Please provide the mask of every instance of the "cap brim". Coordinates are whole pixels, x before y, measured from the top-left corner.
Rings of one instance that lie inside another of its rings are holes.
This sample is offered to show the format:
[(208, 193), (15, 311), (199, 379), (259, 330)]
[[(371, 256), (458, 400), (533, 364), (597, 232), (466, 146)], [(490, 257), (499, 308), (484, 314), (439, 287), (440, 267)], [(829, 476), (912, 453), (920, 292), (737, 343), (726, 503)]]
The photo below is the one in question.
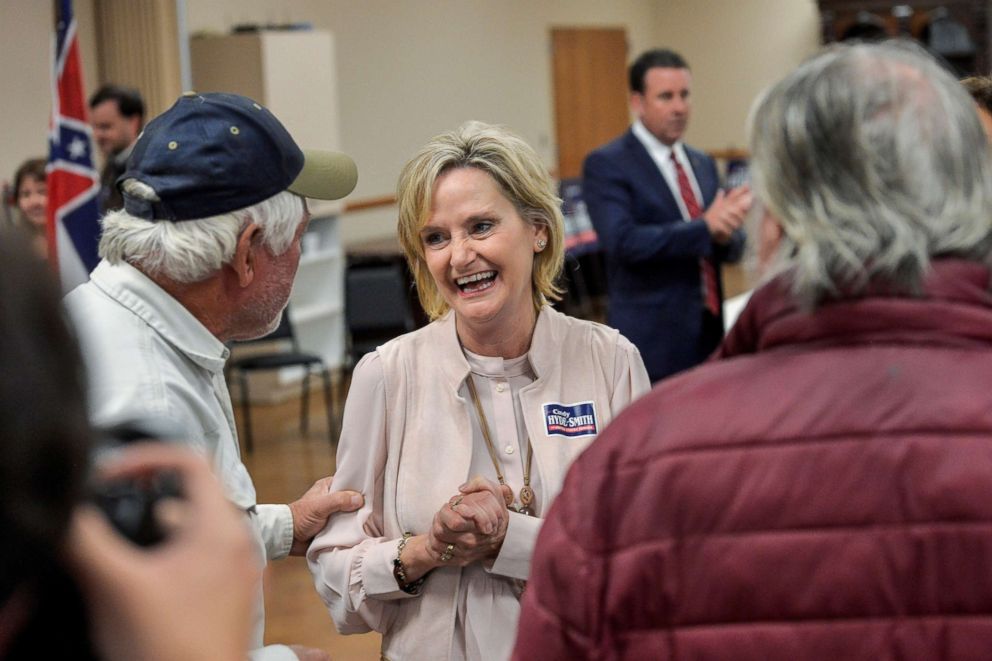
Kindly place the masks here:
[(343, 153), (319, 150), (303, 150), (305, 160), (303, 168), (297, 177), (287, 189), (292, 192), (310, 198), (328, 200), (335, 200), (345, 197), (356, 187), (358, 175), (356, 165), (352, 159)]

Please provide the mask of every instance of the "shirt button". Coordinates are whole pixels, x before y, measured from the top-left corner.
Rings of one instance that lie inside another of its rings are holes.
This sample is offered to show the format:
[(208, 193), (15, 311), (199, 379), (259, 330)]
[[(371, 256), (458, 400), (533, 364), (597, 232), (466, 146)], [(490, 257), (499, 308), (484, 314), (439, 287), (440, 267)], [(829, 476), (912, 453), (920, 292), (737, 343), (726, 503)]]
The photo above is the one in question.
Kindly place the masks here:
[(505, 453), (511, 455), (514, 453), (514, 449), (512, 445), (507, 445), (505, 448)]
[(496, 385), (496, 392), (501, 393), (505, 391), (507, 386), (506, 384), (501, 382)]

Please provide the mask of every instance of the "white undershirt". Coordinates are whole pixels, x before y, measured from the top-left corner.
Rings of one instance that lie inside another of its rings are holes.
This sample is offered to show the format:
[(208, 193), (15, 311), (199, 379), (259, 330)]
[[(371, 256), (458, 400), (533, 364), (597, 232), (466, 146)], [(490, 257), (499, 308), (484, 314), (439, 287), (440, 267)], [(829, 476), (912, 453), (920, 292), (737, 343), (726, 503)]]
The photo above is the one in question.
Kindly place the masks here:
[[(518, 506), (520, 489), (523, 485), (523, 468), (526, 458), (528, 438), (518, 392), (536, 379), (526, 355), (511, 359), (477, 355), (463, 349), (488, 425), (506, 483), (512, 489)], [(514, 601), (506, 598), (498, 599), (493, 595), (517, 596), (521, 583), (490, 572), (492, 563), (478, 563), (465, 567), (456, 602), (456, 618), (450, 660), (497, 658), (509, 658), (520, 606), (508, 608)], [(495, 481), (497, 477), (467, 386), (463, 385), (459, 392), (468, 402), (472, 424), (472, 454), (470, 476), (481, 475)], [(536, 494), (541, 492), (536, 468), (532, 465), (530, 483)], [(544, 510), (544, 503), (536, 502), (532, 505), (539, 514)]]
[(638, 119), (631, 127), (632, 132), (645, 148), (665, 179), (682, 215), (683, 220), (692, 220), (689, 216), (687, 208), (683, 200), (679, 186), (675, 167), (670, 154), (674, 151), (687, 176), (700, 207), (704, 208), (703, 199), (690, 162), (681, 141), (676, 142), (670, 146), (666, 145), (656, 138)]

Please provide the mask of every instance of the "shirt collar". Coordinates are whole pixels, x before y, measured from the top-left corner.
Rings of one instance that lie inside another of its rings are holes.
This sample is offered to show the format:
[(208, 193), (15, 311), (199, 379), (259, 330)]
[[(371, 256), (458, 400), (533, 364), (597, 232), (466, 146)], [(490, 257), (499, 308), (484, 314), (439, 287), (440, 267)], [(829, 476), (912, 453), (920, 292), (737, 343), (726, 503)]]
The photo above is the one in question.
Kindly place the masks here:
[(867, 291), (853, 296), (823, 302), (814, 311), (804, 311), (796, 305), (791, 294), (791, 277), (787, 271), (756, 289), (716, 354), (719, 359), (758, 352), (782, 345), (834, 341), (842, 341), (848, 344), (893, 341), (916, 344), (952, 341), (987, 344), (992, 341), (992, 296), (989, 292), (992, 273), (984, 264), (955, 258), (945, 258), (932, 261), (919, 295), (897, 294), (884, 284), (869, 285)]
[(635, 137), (639, 140), (646, 150), (658, 160), (666, 163), (670, 161), (672, 152), (675, 153), (680, 163), (687, 165), (687, 158), (682, 141), (677, 141), (670, 146), (665, 144), (659, 140), (644, 126), (642, 122), (638, 119), (632, 125), (631, 130)]
[(473, 373), (486, 378), (509, 378), (523, 375), (529, 372), (530, 368), (527, 354), (511, 359), (505, 359), (501, 357), (485, 356), (473, 353), (462, 346), (463, 352)]
[[(454, 313), (449, 310), (443, 317), (431, 325), (433, 337), (429, 345), (439, 352), (437, 356), (450, 384), (456, 392), (472, 370), (470, 364), (463, 351), (456, 332)], [(530, 367), (536, 380), (551, 372), (559, 354), (555, 349), (560, 345), (560, 339), (554, 337), (554, 317), (560, 314), (549, 306), (544, 306), (538, 313), (530, 348), (526, 355)]]
[(230, 350), (180, 303), (139, 270), (127, 263), (111, 264), (103, 259), (91, 275), (91, 283), (139, 317), (168, 342), (195, 363), (212, 372), (222, 372)]

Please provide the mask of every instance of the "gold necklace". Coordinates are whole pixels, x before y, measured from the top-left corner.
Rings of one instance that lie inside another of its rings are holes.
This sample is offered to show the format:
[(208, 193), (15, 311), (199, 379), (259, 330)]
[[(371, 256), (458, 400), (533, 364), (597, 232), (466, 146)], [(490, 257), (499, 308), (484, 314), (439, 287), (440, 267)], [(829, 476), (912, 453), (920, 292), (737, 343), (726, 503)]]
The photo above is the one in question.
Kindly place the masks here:
[[(481, 430), (500, 485), (507, 486), (502, 471), (502, 464), (492, 440), (486, 417), (484, 412), (471, 373), (466, 382), (479, 420)], [(530, 476), (533, 454), (533, 449), (528, 435), (527, 440), (528, 451), (523, 471), (524, 486), (520, 490), (519, 495), (521, 506), (517, 508), (513, 506), (514, 497), (511, 489), (509, 494), (504, 495), (507, 507), (516, 512), (530, 516), (535, 516), (535, 512), (531, 507), (534, 501), (534, 492), (530, 485)]]

